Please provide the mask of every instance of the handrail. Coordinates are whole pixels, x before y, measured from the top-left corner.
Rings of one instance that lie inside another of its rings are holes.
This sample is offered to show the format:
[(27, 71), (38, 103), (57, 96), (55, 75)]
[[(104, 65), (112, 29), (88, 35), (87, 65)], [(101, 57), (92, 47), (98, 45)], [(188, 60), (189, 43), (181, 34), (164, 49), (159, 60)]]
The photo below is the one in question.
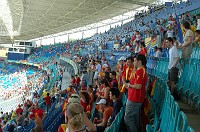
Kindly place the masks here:
[(60, 60), (62, 60), (68, 63), (72, 66), (74, 70), (74, 74), (77, 75), (78, 73), (78, 68), (76, 63), (70, 59), (65, 57), (60, 57)]

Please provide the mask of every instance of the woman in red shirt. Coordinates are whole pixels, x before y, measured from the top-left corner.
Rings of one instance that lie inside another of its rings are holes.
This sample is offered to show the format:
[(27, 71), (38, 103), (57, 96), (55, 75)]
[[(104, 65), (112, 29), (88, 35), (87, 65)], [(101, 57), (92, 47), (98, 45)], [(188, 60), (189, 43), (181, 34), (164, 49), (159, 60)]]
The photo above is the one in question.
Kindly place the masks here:
[(90, 111), (86, 108), (89, 107), (90, 103), (90, 97), (87, 91), (83, 90), (81, 90), (80, 89), (79, 94), (81, 98), (80, 99), (80, 103), (83, 107), (84, 108), (84, 112), (88, 112)]
[(141, 47), (141, 51), (138, 53), (143, 55), (146, 56), (147, 56), (147, 49), (145, 48), (145, 44), (143, 40), (142, 42), (140, 42)]

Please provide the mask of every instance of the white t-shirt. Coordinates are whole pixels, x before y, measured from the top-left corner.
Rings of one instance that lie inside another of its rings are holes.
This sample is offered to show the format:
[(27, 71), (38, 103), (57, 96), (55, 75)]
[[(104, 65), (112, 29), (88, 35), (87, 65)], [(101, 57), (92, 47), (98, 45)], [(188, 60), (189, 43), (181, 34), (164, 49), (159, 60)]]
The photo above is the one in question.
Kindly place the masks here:
[(168, 37), (173, 37), (173, 32), (175, 31), (171, 30), (169, 30), (167, 31)]
[(101, 65), (99, 64), (97, 65), (96, 66), (96, 71), (94, 71), (98, 73), (101, 72)]
[(158, 51), (155, 53), (155, 57), (159, 57), (157, 58), (162, 57), (162, 52)]
[(173, 46), (173, 47), (169, 49), (169, 62), (168, 69), (170, 69), (174, 66), (176, 62), (176, 58), (179, 57), (179, 53), (177, 48), (175, 47), (177, 46)]

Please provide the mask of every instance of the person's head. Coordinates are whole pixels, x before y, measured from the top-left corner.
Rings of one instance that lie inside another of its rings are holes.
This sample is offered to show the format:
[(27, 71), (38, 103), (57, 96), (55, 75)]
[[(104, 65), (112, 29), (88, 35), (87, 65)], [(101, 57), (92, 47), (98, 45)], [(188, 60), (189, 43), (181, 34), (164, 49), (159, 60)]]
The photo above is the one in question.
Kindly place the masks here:
[(88, 92), (93, 92), (93, 86), (92, 85), (88, 85)]
[(84, 100), (88, 105), (90, 101), (90, 97), (88, 93), (87, 92), (83, 92), (81, 93), (84, 98)]
[(198, 37), (200, 34), (200, 30), (196, 30), (195, 33), (195, 37)]
[(101, 99), (100, 101), (95, 104), (99, 105), (99, 108), (102, 110), (104, 110), (105, 106), (106, 108), (107, 103), (106, 99)]
[(117, 100), (120, 94), (120, 92), (118, 88), (111, 88), (110, 91), (110, 99), (114, 101)]
[(113, 71), (111, 72), (110, 73), (110, 78), (112, 79), (116, 79), (116, 73), (117, 72)]
[(108, 81), (106, 79), (102, 79), (100, 82), (100, 85), (102, 85), (102, 87), (108, 87), (109, 85)]
[(136, 68), (141, 67), (143, 67), (141, 66), (146, 67), (147, 61), (146, 57), (144, 55), (140, 54), (139, 54), (135, 57), (134, 62), (135, 69)]
[(71, 76), (72, 79), (74, 79), (74, 76)]
[(127, 66), (129, 67), (133, 67), (134, 65), (134, 58), (131, 56), (129, 56), (126, 61)]
[(154, 52), (155, 52), (159, 49), (158, 48), (156, 45), (154, 48)]
[(47, 92), (47, 96), (50, 96), (49, 92), (48, 94)]
[(138, 31), (136, 31), (136, 35), (139, 35), (141, 33)]
[(162, 48), (158, 48), (158, 51), (162, 52)]
[(183, 25), (184, 29), (190, 29), (190, 24), (187, 20), (186, 22), (183, 22)]
[(36, 102), (34, 105), (33, 103), (34, 109), (38, 109), (38, 104)]
[(71, 131), (81, 131), (82, 129), (82, 132), (85, 128), (84, 119), (84, 110), (82, 106), (80, 104), (76, 103), (70, 103), (69, 105), (68, 103), (65, 113), (65, 121), (68, 126), (68, 129)]
[(196, 18), (199, 19), (200, 19), (200, 14), (197, 14)]
[(145, 47), (145, 43), (146, 42), (142, 41), (140, 43), (141, 48), (144, 48)]
[(168, 47), (172, 47), (173, 45), (173, 38), (169, 37), (165, 40), (165, 44), (166, 43)]

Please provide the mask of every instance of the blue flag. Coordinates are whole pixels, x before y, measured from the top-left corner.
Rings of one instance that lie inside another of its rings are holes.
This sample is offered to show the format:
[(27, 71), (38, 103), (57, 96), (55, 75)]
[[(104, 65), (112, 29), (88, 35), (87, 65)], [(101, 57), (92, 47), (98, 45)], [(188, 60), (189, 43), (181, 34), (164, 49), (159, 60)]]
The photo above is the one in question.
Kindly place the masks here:
[(180, 24), (178, 15), (176, 13), (176, 21), (178, 29), (178, 34), (179, 42), (182, 43), (183, 43), (183, 36)]

